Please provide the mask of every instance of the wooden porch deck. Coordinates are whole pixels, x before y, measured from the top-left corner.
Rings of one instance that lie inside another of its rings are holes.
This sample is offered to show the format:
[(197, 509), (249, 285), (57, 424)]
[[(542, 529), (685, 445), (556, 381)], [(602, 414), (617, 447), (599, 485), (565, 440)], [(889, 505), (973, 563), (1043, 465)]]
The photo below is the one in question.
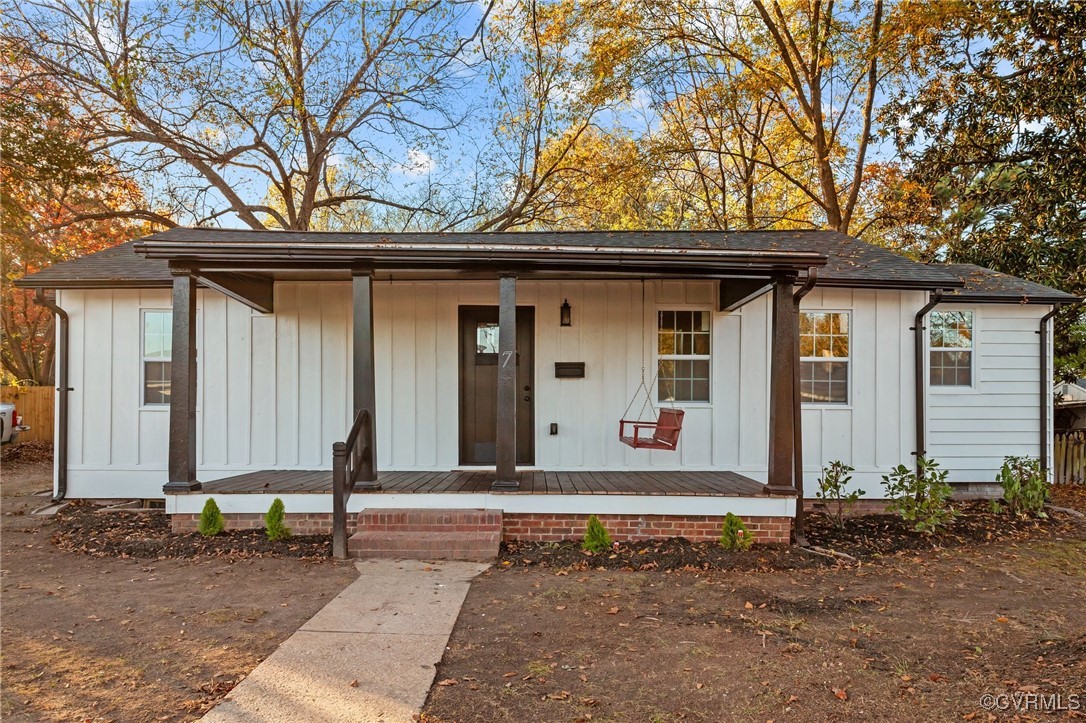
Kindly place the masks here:
[[(728, 471), (669, 471), (577, 472), (523, 471), (516, 473), (521, 485), (517, 490), (495, 492), (490, 488), (496, 477), (494, 470), (455, 470), (438, 472), (396, 471), (379, 472), (380, 491), (357, 490), (356, 494), (449, 494), (484, 493), (507, 494), (679, 496), (744, 497), (764, 495), (764, 485), (740, 474)], [(202, 484), (201, 494), (332, 494), (332, 471), (269, 470), (252, 472)]]

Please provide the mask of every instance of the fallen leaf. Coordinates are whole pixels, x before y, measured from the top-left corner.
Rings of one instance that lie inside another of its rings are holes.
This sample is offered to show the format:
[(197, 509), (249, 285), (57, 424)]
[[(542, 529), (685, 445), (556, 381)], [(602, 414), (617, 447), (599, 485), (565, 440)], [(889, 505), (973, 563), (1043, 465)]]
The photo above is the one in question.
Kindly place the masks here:
[(616, 607), (611, 607), (607, 612), (607, 614), (611, 615), (615, 615), (616, 614), (620, 611), (620, 607), (614, 606)]
[(454, 686), (460, 682), (454, 678), (448, 678), (438, 682), (438, 685), (443, 687)]
[(1008, 623), (1009, 619), (1008, 618), (1004, 616), (999, 616), (1001, 617), (997, 617), (996, 622), (1001, 623)]
[(834, 688), (833, 691), (834, 694), (839, 700), (846, 701), (848, 700), (848, 694), (846, 690), (842, 689)]
[(566, 609), (568, 607), (564, 605), (558, 605), (557, 607), (556, 605), (556, 610), (561, 611)]
[(353, 679), (349, 684), (349, 687), (356, 688), (358, 687), (359, 683), (357, 679)]
[(749, 610), (754, 608), (753, 604), (748, 601), (744, 604), (744, 608)]

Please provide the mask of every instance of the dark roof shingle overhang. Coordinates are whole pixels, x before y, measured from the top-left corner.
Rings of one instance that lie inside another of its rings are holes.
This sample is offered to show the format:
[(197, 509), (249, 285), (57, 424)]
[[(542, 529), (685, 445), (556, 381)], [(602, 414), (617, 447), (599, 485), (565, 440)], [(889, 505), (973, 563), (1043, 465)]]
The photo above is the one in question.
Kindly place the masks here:
[(1075, 295), (1030, 281), (998, 272), (972, 264), (946, 264), (945, 267), (959, 276), (964, 285), (963, 288), (944, 294), (944, 303), (958, 299), (974, 303), (1068, 304), (1082, 300)]
[(194, 228), (176, 228), (48, 268), (15, 282), (23, 288), (158, 288), (171, 285), (170, 266), (187, 266), (204, 271), (266, 271), (272, 273), (367, 266), (382, 269), (413, 269), (440, 273), (444, 270), (499, 272), (663, 276), (766, 276), (776, 273), (800, 273), (818, 266), (818, 285), (856, 288), (960, 291), (960, 299), (1061, 304), (1076, 297), (1018, 278), (998, 275), (998, 290), (989, 276), (981, 289), (979, 272), (958, 266), (919, 263), (891, 251), (835, 231), (610, 231), (481, 233), (367, 233), (268, 231)]

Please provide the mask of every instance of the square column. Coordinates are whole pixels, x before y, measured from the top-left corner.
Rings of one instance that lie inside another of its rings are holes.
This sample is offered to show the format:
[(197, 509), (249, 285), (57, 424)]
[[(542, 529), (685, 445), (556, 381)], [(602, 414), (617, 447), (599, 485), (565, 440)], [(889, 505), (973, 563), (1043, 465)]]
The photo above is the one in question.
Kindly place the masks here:
[(516, 489), (519, 485), (516, 476), (517, 400), (516, 299), (516, 275), (504, 274), (499, 277), (499, 339), (497, 391), (496, 474), (493, 489)]
[(775, 277), (773, 284), (773, 321), (771, 355), (770, 388), (768, 481), (766, 492), (770, 494), (796, 495), (794, 460), (794, 442), (798, 421), (795, 409), (794, 395), (798, 394), (795, 384), (795, 375), (798, 363), (798, 321), (797, 304), (793, 297), (794, 275)]
[(172, 268), (172, 350), (169, 427), (168, 480), (162, 491), (169, 493), (199, 491), (202, 485), (196, 480), (196, 410), (197, 388), (196, 337), (195, 320), (196, 308), (195, 277), (190, 269)]
[(351, 419), (352, 424), (359, 411), (367, 410), (370, 424), (363, 426), (362, 433), (368, 436), (366, 442), (369, 452), (362, 459), (355, 488), (360, 489), (380, 489), (377, 481), (375, 420), (376, 403), (373, 306), (373, 289), (374, 275), (372, 269), (357, 269), (352, 271), (353, 327), (352, 365), (353, 371), (353, 413)]

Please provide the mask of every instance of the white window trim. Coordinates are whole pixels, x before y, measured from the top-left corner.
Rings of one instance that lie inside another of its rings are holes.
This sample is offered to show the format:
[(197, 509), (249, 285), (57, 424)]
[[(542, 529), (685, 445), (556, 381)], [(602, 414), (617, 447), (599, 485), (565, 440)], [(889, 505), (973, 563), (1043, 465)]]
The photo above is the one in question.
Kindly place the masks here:
[[(801, 308), (799, 314), (842, 314), (848, 317), (848, 327), (849, 357), (808, 357), (800, 356), (800, 365), (804, 362), (825, 362), (830, 361), (847, 363), (847, 400), (843, 403), (803, 401), (801, 396), (801, 408), (816, 410), (824, 409), (833, 410), (852, 409), (854, 401), (853, 378), (854, 378), (851, 352), (855, 340), (853, 332), (853, 310), (836, 308)], [(801, 341), (797, 337), (797, 345)], [(799, 374), (802, 376), (802, 369)]]
[[(953, 305), (940, 305), (929, 312), (926, 322), (926, 330), (924, 336), (925, 357), (924, 366), (924, 385), (931, 391), (940, 394), (979, 394), (977, 361), (980, 346), (978, 336), (980, 317), (979, 310), (975, 307), (969, 307)], [(972, 383), (968, 385), (935, 385), (931, 383), (931, 357), (930, 352), (934, 350), (963, 350), (963, 347), (931, 347), (932, 315), (937, 312), (968, 312), (972, 314), (971, 359), (970, 378)]]
[[(164, 361), (160, 359), (148, 359), (145, 355), (145, 348), (146, 316), (148, 312), (155, 313), (170, 313), (172, 321), (172, 308), (150, 307), (140, 309), (139, 350), (140, 365), (138, 394), (140, 411), (167, 411), (171, 408), (169, 403), (147, 403), (145, 399), (146, 381), (145, 373), (147, 361)], [(172, 353), (169, 361), (172, 363)]]
[[(711, 306), (700, 304), (662, 304), (658, 303), (650, 320), (653, 358), (656, 383), (650, 392), (653, 396), (653, 404), (658, 408), (663, 406), (681, 408), (712, 408), (714, 393), (715, 375), (712, 352), (715, 346), (714, 313)], [(710, 355), (659, 355), (659, 313), (667, 311), (699, 311), (709, 313)], [(663, 360), (674, 360), (709, 361), (709, 399), (705, 401), (664, 401), (659, 399), (659, 362)]]

